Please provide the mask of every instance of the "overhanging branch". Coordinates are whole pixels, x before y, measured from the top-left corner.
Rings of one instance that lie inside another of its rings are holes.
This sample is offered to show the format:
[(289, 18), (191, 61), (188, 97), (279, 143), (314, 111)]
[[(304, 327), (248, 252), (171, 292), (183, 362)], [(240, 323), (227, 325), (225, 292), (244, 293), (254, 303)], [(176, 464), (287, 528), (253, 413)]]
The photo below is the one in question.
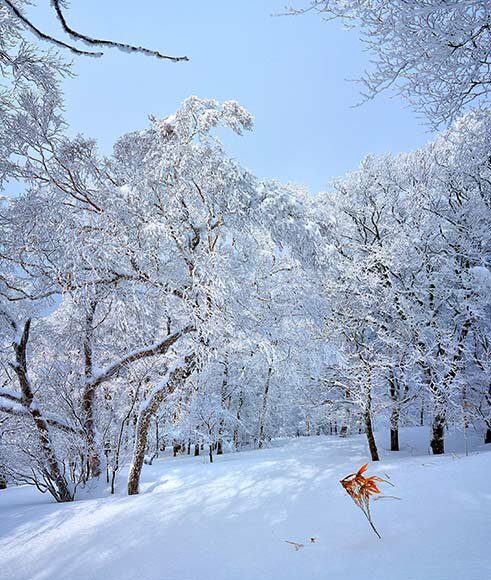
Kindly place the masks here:
[[(144, 47), (109, 40), (94, 38), (76, 31), (68, 24), (62, 9), (62, 2), (59, 0), (50, 0), (57, 18), (63, 28), (64, 32), (74, 39), (84, 42), (90, 46), (97, 47), (105, 47), (114, 48), (126, 52), (138, 53), (160, 59), (169, 60), (173, 62), (181, 62), (190, 60), (187, 56), (175, 56), (163, 54), (158, 51), (148, 49)], [(40, 39), (51, 43), (66, 49), (75, 54), (83, 56), (99, 57), (103, 56), (104, 52), (99, 52), (83, 50), (60, 40), (51, 35), (44, 32), (30, 21), (11, 0), (0, 0), (5, 4), (27, 29)]]
[(187, 61), (190, 59), (186, 56), (175, 56), (165, 55), (157, 51), (151, 50), (144, 47), (139, 47), (124, 43), (100, 39), (93, 38), (78, 32), (71, 28), (68, 24), (61, 8), (60, 0), (51, 0), (51, 2), (58, 18), (65, 32), (76, 40), (80, 40), (92, 46), (105, 46), (118, 49), (127, 52), (135, 52), (162, 59), (170, 60), (174, 62)]

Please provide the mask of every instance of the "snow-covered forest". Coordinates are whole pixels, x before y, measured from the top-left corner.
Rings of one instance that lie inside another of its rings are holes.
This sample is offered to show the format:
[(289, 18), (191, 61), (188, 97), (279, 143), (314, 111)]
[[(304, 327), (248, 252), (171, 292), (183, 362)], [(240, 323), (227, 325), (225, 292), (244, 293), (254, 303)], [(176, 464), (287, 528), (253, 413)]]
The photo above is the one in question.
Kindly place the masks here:
[[(481, 449), (484, 471), (491, 442), (491, 5), (490, 0), (323, 0), (295, 2), (282, 17), (299, 19), (313, 11), (360, 31), (375, 65), (362, 80), (362, 95), (370, 100), (389, 88), (403, 97), (439, 135), (425, 146), (402, 154), (370, 155), (325, 191), (312, 195), (302, 186), (256, 177), (227, 152), (217, 135), (229, 131), (246, 137), (253, 128), (253, 116), (235, 100), (221, 101), (190, 96), (165, 118), (151, 117), (146, 127), (118, 138), (111, 155), (102, 155), (91, 136), (71, 136), (64, 115), (62, 81), (73, 73), (72, 54), (120, 49), (162, 59), (160, 66), (185, 66), (185, 61), (147, 49), (81, 36), (67, 24), (65, 2), (46, 4), (66, 26), (63, 41), (43, 32), (29, 18), (27, 0), (0, 0), (0, 186), (0, 448), (0, 497), (32, 486), (59, 504), (81, 500), (98, 484), (104, 496), (147, 493), (141, 483), (160, 461), (171, 469), (186, 457), (211, 478), (228, 464), (219, 456), (275, 447), (279, 440), (308, 437), (327, 448), (354, 440), (361, 450), (360, 464), (381, 459), (381, 448), (403, 453), (417, 429), (420, 452), (437, 456), (449, 453), (448, 439), (461, 441), (463, 455)], [(228, 578), (274, 578), (268, 574), (232, 575)], [(484, 578), (485, 561), (474, 575), (454, 577)], [(299, 454), (314, 449), (301, 444)], [(464, 461), (453, 467), (466, 470)]]

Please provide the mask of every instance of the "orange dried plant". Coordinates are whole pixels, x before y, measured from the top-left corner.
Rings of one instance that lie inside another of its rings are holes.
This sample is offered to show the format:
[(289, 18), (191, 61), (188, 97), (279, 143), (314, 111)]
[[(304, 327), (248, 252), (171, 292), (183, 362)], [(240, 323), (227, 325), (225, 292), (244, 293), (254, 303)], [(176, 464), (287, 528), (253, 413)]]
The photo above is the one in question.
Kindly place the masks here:
[(382, 538), (373, 523), (370, 511), (370, 501), (373, 494), (379, 494), (380, 492), (376, 482), (382, 482), (392, 484), (386, 480), (376, 476), (365, 477), (364, 474), (369, 464), (364, 464), (358, 471), (343, 478), (340, 482), (343, 487), (353, 500), (356, 505), (363, 511), (372, 528), (379, 538)]

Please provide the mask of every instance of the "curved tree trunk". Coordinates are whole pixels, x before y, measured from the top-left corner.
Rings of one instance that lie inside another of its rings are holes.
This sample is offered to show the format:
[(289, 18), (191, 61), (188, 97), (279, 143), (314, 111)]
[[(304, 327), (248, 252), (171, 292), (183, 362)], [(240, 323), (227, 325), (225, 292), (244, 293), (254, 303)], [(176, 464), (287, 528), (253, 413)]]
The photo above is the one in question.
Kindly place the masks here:
[(152, 418), (158, 410), (161, 404), (167, 395), (172, 393), (175, 389), (183, 385), (187, 379), (193, 373), (195, 362), (195, 356), (191, 355), (169, 370), (164, 380), (155, 387), (147, 400), (142, 403), (136, 429), (134, 455), (128, 478), (128, 495), (138, 494), (139, 490), (139, 482), (143, 465), (149, 430)]
[(86, 328), (86, 336), (84, 346), (85, 368), (85, 386), (82, 398), (82, 404), (85, 417), (85, 428), (89, 453), (89, 470), (94, 477), (100, 474), (100, 459), (96, 447), (96, 443), (94, 419), (94, 402), (96, 390), (100, 385), (115, 376), (120, 370), (136, 361), (153, 356), (165, 354), (174, 343), (182, 336), (194, 330), (192, 326), (187, 326), (179, 331), (169, 335), (158, 343), (134, 351), (110, 365), (106, 369), (94, 376), (93, 371), (92, 348), (92, 329), (95, 304), (91, 302), (91, 310), (87, 313)]
[(55, 451), (50, 436), (48, 423), (41, 411), (39, 405), (34, 402), (34, 395), (27, 371), (27, 357), (26, 357), (31, 321), (28, 319), (24, 326), (21, 338), (13, 344), (16, 358), (16, 363), (13, 367), (18, 379), (22, 394), (22, 404), (33, 420), (36, 427), (40, 449), (44, 463), (43, 476), (46, 485), (49, 491), (58, 502), (66, 502), (73, 501), (74, 495), (61, 469), (60, 464), (56, 458)]

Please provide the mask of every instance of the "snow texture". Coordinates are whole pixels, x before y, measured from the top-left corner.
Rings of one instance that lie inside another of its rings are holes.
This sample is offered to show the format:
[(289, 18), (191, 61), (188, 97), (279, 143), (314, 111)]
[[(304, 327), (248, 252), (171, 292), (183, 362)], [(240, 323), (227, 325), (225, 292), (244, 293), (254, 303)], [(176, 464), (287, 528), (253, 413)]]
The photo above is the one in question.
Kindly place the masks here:
[[(489, 524), (491, 517), (491, 498), (488, 481), (491, 463), (490, 451), (471, 440), (474, 451), (466, 458), (462, 434), (455, 433), (448, 436), (448, 456), (427, 456), (428, 431), (424, 428), (403, 429), (403, 450), (399, 453), (386, 452), (388, 437), (379, 435), (382, 461), (370, 464), (367, 473), (388, 476), (395, 485), (382, 491), (402, 499), (374, 502), (372, 509), (374, 521), (382, 536), (380, 541), (339, 483), (340, 479), (366, 462), (367, 452), (364, 436), (350, 438), (314, 437), (277, 442), (274, 448), (217, 457), (215, 464), (205, 464), (202, 457), (164, 458), (144, 468), (140, 496), (124, 497), (124, 471), (120, 476), (118, 496), (105, 498), (103, 488), (92, 489), (85, 498), (70, 504), (58, 504), (27, 486), (0, 491), (0, 577), (4, 580), (252, 580), (337, 580), (485, 580), (491, 568), (489, 545)], [(285, 540), (305, 544), (299, 551)]]

